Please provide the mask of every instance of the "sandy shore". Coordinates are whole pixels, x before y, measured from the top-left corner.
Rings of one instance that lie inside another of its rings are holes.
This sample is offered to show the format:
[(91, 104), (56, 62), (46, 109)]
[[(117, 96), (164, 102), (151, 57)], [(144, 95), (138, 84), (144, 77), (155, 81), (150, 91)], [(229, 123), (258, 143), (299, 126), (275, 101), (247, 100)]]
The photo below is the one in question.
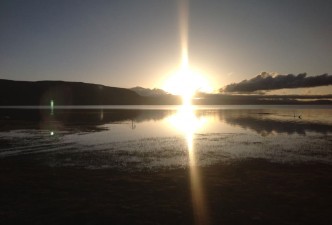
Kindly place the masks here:
[[(0, 158), (0, 224), (11, 224), (15, 223), (26, 224), (194, 224), (191, 194), (189, 169), (181, 169), (154, 171), (129, 172), (110, 169), (101, 169), (93, 170), (71, 167), (51, 167), (40, 165), (25, 157)], [(299, 164), (293, 165), (272, 163), (262, 160), (247, 160), (224, 165), (215, 165), (207, 167), (199, 168), (209, 221), (210, 224), (332, 224), (332, 183), (332, 166), (323, 164)]]

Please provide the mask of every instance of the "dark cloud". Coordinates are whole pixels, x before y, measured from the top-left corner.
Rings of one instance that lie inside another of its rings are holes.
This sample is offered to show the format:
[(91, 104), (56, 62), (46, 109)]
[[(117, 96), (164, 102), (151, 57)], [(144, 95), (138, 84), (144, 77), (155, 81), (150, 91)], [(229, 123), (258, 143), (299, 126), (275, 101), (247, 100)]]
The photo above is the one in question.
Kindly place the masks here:
[(225, 86), (225, 88), (220, 90), (222, 92), (252, 92), (266, 90), (272, 90), (288, 88), (295, 88), (314, 87), (321, 86), (332, 85), (332, 75), (325, 74), (321, 75), (313, 76), (309, 76), (305, 73), (300, 74), (296, 75), (291, 74), (287, 75), (281, 75), (273, 76), (266, 72), (264, 72), (249, 80), (244, 80), (238, 83), (235, 83)]

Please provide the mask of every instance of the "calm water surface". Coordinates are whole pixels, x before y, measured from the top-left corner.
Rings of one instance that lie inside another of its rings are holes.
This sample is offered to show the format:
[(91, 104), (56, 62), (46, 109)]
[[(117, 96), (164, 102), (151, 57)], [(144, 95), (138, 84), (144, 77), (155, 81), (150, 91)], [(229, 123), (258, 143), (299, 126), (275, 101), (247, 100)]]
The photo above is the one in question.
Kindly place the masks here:
[(332, 108), (328, 106), (215, 106), (207, 107), (155, 106), (100, 106), (68, 107), (45, 107), (0, 107), (0, 158), (8, 157), (27, 156), (50, 166), (82, 167), (95, 169), (102, 168), (115, 168), (123, 170), (151, 169), (153, 170), (186, 167), (193, 161), (189, 156), (194, 155), (194, 164), (201, 166), (207, 166), (219, 163), (230, 163), (234, 161), (253, 158), (262, 158), (273, 162), (290, 163), (332, 163)]

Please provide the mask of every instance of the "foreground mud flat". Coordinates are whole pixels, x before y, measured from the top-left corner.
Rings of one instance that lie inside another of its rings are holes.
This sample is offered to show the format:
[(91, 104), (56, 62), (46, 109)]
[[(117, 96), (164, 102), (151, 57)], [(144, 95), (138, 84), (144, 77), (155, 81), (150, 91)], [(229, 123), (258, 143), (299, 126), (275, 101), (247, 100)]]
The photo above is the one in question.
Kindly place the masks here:
[[(1, 221), (5, 224), (17, 223), (42, 224), (66, 224), (70, 223), (93, 224), (193, 224), (195, 219), (190, 182), (190, 168), (172, 169), (164, 169), (157, 171), (127, 171), (112, 169), (86, 169), (74, 167), (51, 167), (37, 164), (24, 157), (0, 159), (0, 176), (1, 180), (0, 193), (1, 204), (0, 209)], [(259, 159), (248, 159), (226, 164), (219, 163), (211, 166), (200, 167), (199, 171), (201, 184), (205, 199), (206, 217), (210, 224), (330, 224), (332, 220), (330, 212), (332, 198), (331, 191), (332, 167), (325, 164), (286, 164), (274, 163)]]

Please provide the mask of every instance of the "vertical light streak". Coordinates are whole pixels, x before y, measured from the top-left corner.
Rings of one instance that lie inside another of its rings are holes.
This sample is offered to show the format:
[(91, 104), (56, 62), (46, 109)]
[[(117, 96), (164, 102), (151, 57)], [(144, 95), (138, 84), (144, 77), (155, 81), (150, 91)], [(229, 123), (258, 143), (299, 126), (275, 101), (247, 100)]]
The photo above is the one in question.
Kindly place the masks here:
[(52, 100), (51, 99), (50, 104), (51, 111), (50, 115), (54, 115), (54, 101)]
[(194, 136), (196, 131), (207, 122), (202, 118), (196, 118), (195, 111), (191, 105), (183, 105), (174, 116), (170, 117), (169, 121), (172, 125), (183, 133), (185, 137), (188, 151), (188, 158), (190, 181), (190, 185), (192, 200), (193, 212), (195, 224), (199, 225), (208, 224), (208, 219), (203, 187), (200, 174), (199, 167), (197, 164), (194, 146)]
[(207, 213), (205, 199), (204, 194), (202, 188), (202, 184), (198, 166), (196, 165), (196, 161), (195, 154), (193, 146), (193, 134), (187, 134), (187, 142), (189, 157), (190, 178), (191, 184), (191, 192), (192, 196), (193, 210), (195, 222), (195, 224), (199, 225), (208, 224)]
[(103, 121), (104, 117), (104, 112), (103, 107), (100, 111), (100, 121)]
[[(180, 0), (179, 3), (179, 25), (180, 33), (181, 53), (181, 63), (180, 74), (181, 76), (185, 76), (185, 79), (189, 79), (191, 78), (187, 77), (190, 73), (189, 68), (188, 44), (188, 37), (189, 17), (189, 0)], [(187, 93), (183, 93), (182, 97), (184, 106), (185, 105), (191, 105), (191, 103), (192, 93), (187, 91)], [(187, 84), (183, 84), (181, 85), (185, 85)]]
[(193, 98), (197, 91), (205, 91), (210, 92), (212, 89), (205, 78), (191, 68), (189, 56), (189, 37), (188, 33), (189, 29), (189, 0), (178, 0), (178, 8), (179, 30), (180, 52), (180, 62), (178, 70), (171, 76), (165, 82), (163, 89), (173, 94), (182, 96), (183, 105), (191, 105)]
[[(193, 141), (194, 139), (194, 133), (197, 128), (196, 123), (197, 125), (197, 119), (191, 105), (191, 100), (194, 93), (191, 93), (192, 90), (183, 95), (183, 107), (179, 113), (179, 118), (183, 117), (184, 121), (186, 121), (183, 128), (185, 132), (188, 150), (191, 187), (192, 201), (195, 220), (195, 223), (200, 225), (208, 223), (206, 206), (204, 198), (200, 176), (198, 168), (196, 161)], [(181, 72), (180, 74), (188, 76), (190, 75), (188, 47), (189, 9), (189, 0), (180, 0), (179, 5), (180, 38), (181, 44)], [(190, 80), (192, 78), (188, 77), (186, 78)]]
[(179, 11), (180, 33), (181, 53), (181, 68), (184, 69), (188, 69), (189, 62), (188, 51), (188, 37), (189, 17), (189, 11), (188, 13), (189, 5), (189, 1), (187, 0), (180, 0), (179, 3)]

